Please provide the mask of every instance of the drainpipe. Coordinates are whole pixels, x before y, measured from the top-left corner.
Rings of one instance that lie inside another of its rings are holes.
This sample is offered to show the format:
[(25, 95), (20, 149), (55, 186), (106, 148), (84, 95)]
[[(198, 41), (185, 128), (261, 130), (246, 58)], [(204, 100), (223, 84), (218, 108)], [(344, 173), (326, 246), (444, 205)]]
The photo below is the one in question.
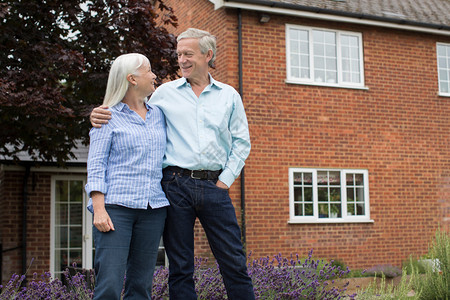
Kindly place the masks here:
[[(28, 181), (30, 174), (30, 165), (26, 164), (25, 174), (23, 180), (23, 195), (22, 193), (23, 198), (22, 221), (22, 247), (21, 245), (22, 251), (22, 275), (26, 274), (27, 268), (27, 213), (28, 191)], [(24, 283), (26, 283), (26, 279), (25, 278)]]
[[(242, 15), (241, 10), (242, 9), (238, 8), (238, 59), (239, 93), (243, 100), (243, 78), (242, 57)], [(241, 231), (242, 239), (244, 247), (244, 252), (246, 252), (246, 233), (245, 210), (245, 167), (241, 171), (240, 183), (241, 189), (240, 194), (241, 192)]]

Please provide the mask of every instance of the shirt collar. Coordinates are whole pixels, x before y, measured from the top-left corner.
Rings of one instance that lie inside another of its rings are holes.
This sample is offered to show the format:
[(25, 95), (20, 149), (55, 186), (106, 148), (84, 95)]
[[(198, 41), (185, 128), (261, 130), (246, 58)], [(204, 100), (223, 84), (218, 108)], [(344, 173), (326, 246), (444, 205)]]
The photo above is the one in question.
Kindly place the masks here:
[[(206, 87), (215, 87), (219, 89), (222, 89), (221, 85), (220, 87), (220, 82), (216, 81), (211, 75), (212, 74), (208, 73), (210, 84)], [(178, 88), (183, 86), (187, 86), (189, 83), (186, 78), (182, 77), (177, 83), (176, 86)]]
[[(114, 106), (112, 108), (118, 111), (122, 111), (126, 110), (131, 111), (131, 110), (128, 105), (127, 105), (121, 101), (122, 102), (120, 102)], [(146, 102), (145, 101), (145, 105), (147, 109), (147, 110), (151, 110), (153, 108)]]

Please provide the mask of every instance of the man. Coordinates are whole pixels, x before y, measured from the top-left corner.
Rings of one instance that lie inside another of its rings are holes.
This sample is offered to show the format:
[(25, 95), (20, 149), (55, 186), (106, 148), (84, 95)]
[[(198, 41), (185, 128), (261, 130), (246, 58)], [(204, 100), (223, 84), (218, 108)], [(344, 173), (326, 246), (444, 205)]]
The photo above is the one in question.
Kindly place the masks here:
[[(208, 72), (208, 67), (212, 65), (215, 59), (216, 45), (215, 37), (205, 31), (191, 28), (178, 36), (177, 55), (183, 78), (162, 85), (152, 95), (150, 103), (159, 107), (165, 113), (167, 126), (167, 146), (163, 164), (163, 188), (170, 203), (164, 235), (164, 243), (169, 260), (169, 287), (170, 299), (197, 299), (193, 281), (194, 261), (194, 226), (196, 218), (200, 220), (208, 239), (212, 251), (219, 264), (229, 299), (254, 299), (253, 286), (250, 278), (247, 273), (246, 258), (242, 248), (240, 232), (233, 206), (227, 190), (239, 175), (250, 152), (250, 142), (247, 120), (241, 98), (232, 87), (214, 80)], [(94, 126), (105, 123), (101, 108), (96, 108), (91, 117)]]

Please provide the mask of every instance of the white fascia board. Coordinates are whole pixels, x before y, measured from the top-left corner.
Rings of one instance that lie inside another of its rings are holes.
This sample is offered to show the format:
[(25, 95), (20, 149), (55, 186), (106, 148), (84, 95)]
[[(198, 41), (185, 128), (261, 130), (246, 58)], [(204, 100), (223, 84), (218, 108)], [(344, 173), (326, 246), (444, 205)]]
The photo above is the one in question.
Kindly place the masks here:
[(270, 7), (264, 6), (218, 0), (208, 0), (214, 4), (216, 10), (222, 7), (235, 8), (240, 8), (242, 9), (277, 14), (322, 20), (340, 22), (381, 27), (403, 30), (413, 31), (433, 34), (450, 36), (450, 31), (416, 26), (398, 24), (386, 22), (371, 20), (354, 18), (320, 13), (316, 13), (290, 9)]
[(215, 10), (219, 9), (224, 6), (224, 0), (208, 0), (214, 4), (214, 8)]
[[(54, 166), (50, 166), (34, 167), (34, 166), (30, 168), (31, 173), (32, 172), (36, 172), (55, 173), (77, 173), (86, 174), (87, 172), (87, 168), (85, 167), (65, 167), (65, 168)], [(26, 169), (26, 167), (25, 166), (15, 165), (2, 165), (4, 164), (0, 165), (0, 170), (3, 171), (22, 171)]]

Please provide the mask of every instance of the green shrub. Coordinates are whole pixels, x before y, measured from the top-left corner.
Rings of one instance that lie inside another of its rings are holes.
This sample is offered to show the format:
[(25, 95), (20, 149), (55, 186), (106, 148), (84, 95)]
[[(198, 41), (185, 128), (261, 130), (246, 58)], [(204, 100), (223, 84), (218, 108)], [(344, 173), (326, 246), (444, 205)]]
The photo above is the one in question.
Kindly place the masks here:
[(420, 299), (420, 293), (414, 289), (415, 276), (418, 274), (413, 270), (410, 276), (406, 275), (406, 270), (407, 269), (403, 268), (401, 281), (396, 287), (392, 284), (386, 284), (385, 276), (381, 276), (381, 283), (377, 285), (377, 280), (375, 277), (373, 282), (364, 290), (357, 291), (357, 298), (355, 299), (362, 300), (376, 299), (379, 300), (393, 300), (391, 299), (400, 300), (406, 299), (411, 300)]
[(413, 256), (410, 256), (409, 260), (403, 262), (402, 265), (402, 266), (406, 271), (408, 275), (412, 273), (413, 269), (415, 269), (418, 274), (425, 274), (426, 270), (426, 266), (421, 260), (413, 258)]
[(423, 276), (417, 277), (414, 284), (417, 289), (421, 290), (421, 295), (420, 299), (450, 299), (450, 233), (438, 229), (436, 233), (428, 254), (433, 263), (428, 265), (425, 273)]

